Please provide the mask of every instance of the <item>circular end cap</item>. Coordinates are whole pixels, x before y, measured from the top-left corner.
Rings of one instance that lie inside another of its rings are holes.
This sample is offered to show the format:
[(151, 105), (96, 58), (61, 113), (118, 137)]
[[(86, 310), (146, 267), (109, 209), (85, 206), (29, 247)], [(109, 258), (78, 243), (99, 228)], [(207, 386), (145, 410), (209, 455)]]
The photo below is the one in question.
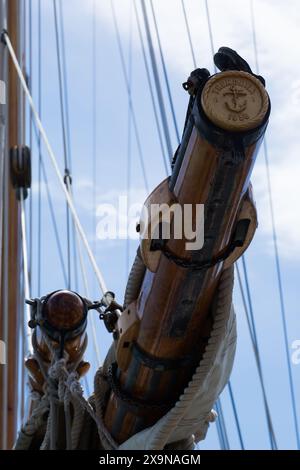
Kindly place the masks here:
[(48, 322), (55, 328), (61, 330), (65, 330), (72, 329), (82, 321), (85, 315), (85, 308), (82, 299), (76, 294), (67, 290), (62, 290), (52, 294), (47, 300), (44, 306), (44, 310), (43, 312)]
[(261, 124), (267, 112), (269, 104), (268, 95), (261, 82), (252, 75), (246, 72), (240, 71), (227, 71), (217, 74), (210, 79), (204, 87), (201, 98), (201, 105), (207, 117), (217, 126), (225, 130), (239, 132), (246, 131), (255, 128)]

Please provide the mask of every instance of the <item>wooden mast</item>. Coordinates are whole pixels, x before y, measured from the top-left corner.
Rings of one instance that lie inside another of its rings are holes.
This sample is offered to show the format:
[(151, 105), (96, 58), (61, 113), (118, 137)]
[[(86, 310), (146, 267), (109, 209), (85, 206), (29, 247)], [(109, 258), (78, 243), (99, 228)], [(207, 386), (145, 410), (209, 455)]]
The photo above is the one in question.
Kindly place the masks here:
[[(0, 338), (6, 342), (6, 365), (0, 365), (0, 396), (1, 448), (11, 448), (16, 437), (18, 409), (18, 347), (21, 330), (20, 326), (21, 298), (21, 251), (20, 214), (15, 192), (11, 184), (9, 169), (9, 149), (14, 145), (22, 144), (22, 119), (20, 111), (22, 104), (22, 97), (18, 77), (5, 49), (5, 45), (1, 44), (4, 60), (2, 64), (6, 86), (5, 127), (6, 127), (3, 157), (3, 188), (2, 201), (3, 205), (2, 224), (1, 292), (0, 311)], [(20, 0), (11, 0), (7, 2), (2, 2), (1, 21), (1, 29), (6, 27), (13, 46), (19, 57), (20, 53), (19, 31), (20, 27)]]

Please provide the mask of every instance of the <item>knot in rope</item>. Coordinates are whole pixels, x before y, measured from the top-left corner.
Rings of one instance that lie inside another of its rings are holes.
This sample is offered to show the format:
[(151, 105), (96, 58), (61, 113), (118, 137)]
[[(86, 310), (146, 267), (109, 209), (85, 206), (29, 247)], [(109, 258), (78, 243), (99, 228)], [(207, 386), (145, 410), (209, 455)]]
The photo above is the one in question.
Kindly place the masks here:
[(66, 367), (66, 360), (63, 358), (62, 358), (53, 363), (49, 368), (48, 374), (51, 379), (58, 380), (63, 380), (65, 377), (67, 372)]
[(78, 396), (82, 397), (83, 395), (83, 390), (81, 385), (77, 378), (79, 378), (77, 373), (75, 372), (71, 372), (68, 377), (66, 381), (66, 385), (70, 392), (72, 396)]

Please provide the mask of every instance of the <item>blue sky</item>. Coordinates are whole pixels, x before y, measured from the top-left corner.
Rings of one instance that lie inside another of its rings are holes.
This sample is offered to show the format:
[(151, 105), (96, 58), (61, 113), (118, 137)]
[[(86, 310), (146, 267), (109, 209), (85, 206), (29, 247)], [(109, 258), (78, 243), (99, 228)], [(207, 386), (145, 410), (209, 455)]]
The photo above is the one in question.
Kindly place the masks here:
[[(300, 6), (298, 0), (254, 0), (260, 74), (265, 76), (272, 103), (272, 114), (267, 134), (276, 224), (280, 254), (290, 347), (293, 340), (300, 339), (299, 300), (300, 221), (298, 202), (300, 193), (298, 180), (300, 173), (298, 121), (300, 117), (300, 47), (299, 34)], [(122, 303), (127, 276), (126, 240), (98, 241), (94, 232), (92, 141), (93, 137), (92, 48), (93, 0), (62, 0), (64, 15), (74, 197), (78, 212), (108, 286)], [(259, 218), (259, 227), (246, 257), (258, 337), (267, 392), (279, 448), (295, 448), (296, 442), (294, 435), (276, 275), (264, 155), (260, 152), (252, 177)], [(96, 203), (116, 203), (118, 195), (127, 193), (128, 97), (123, 77), (109, 0), (97, 0), (96, 5), (96, 136), (97, 178)], [(114, 0), (125, 56), (128, 64), (130, 30), (132, 33), (132, 97), (138, 124), (149, 185), (152, 190), (165, 176), (163, 161), (159, 144), (136, 24), (131, 0)], [(234, 297), (238, 323), (238, 346), (232, 378), (232, 384), (246, 448), (268, 448), (269, 444), (259, 383), (242, 304), (236, 282)], [(193, 69), (193, 65), (180, 0), (154, 1), (179, 129), (183, 127), (188, 97), (181, 84)], [(63, 153), (53, 9), (52, 0), (42, 0), (42, 121), (63, 172)], [(250, 19), (250, 2), (246, 0), (210, 0), (209, 4), (215, 49), (225, 45), (237, 50), (256, 69)], [(41, 294), (65, 287), (60, 266), (44, 188), (42, 186), (42, 267)], [(205, 12), (205, 1), (185, 0), (198, 67), (207, 67), (213, 74), (212, 58)], [(63, 247), (66, 254), (65, 204), (44, 148), (43, 157), (46, 166)], [(146, 194), (135, 138), (132, 132), (130, 201), (142, 202)], [(33, 145), (33, 234), (32, 295), (37, 296), (37, 151)], [(222, 400), (231, 448), (240, 448), (226, 389)], [(37, 0), (33, 0), (33, 96), (37, 102)], [(97, 329), (102, 360), (110, 343), (110, 338), (99, 321)], [(201, 448), (219, 448), (216, 426), (212, 425)], [(177, 145), (165, 88), (161, 77), (174, 152)], [(101, 295), (85, 255), (91, 291), (95, 300)], [(292, 365), (297, 397), (300, 390), (300, 365)], [(91, 385), (96, 366), (93, 349), (89, 348), (88, 354), (93, 364), (89, 379)], [(138, 242), (130, 241), (130, 260), (134, 257)], [(81, 278), (78, 291), (84, 293)], [(153, 45), (158, 57), (157, 42)]]

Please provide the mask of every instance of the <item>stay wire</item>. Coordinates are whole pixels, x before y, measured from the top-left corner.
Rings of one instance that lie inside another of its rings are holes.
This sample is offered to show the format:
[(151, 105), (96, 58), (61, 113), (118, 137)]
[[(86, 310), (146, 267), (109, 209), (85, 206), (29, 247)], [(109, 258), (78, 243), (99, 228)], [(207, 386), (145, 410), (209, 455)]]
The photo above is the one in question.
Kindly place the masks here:
[(76, 209), (68, 191), (65, 186), (56, 158), (51, 146), (36, 109), (31, 95), (29, 91), (17, 58), (9, 37), (7, 31), (2, 31), (2, 37), (6, 44), (17, 73), (30, 105), (33, 113), (33, 115), (42, 138), (44, 142), (51, 162), (61, 188), (68, 203), (70, 210), (78, 231), (83, 242), (100, 287), (100, 288), (104, 295), (107, 291), (106, 285), (102, 274), (95, 260), (86, 235), (79, 219)]
[[(55, 239), (58, 251), (59, 258), (62, 270), (63, 277), (66, 287), (68, 283), (67, 278), (67, 273), (64, 261), (63, 251), (62, 246), (60, 240), (59, 232), (57, 223), (56, 218), (54, 207), (50, 190), (50, 186), (48, 180), (43, 158), (41, 160), (41, 171), (43, 180), (45, 187), (46, 193), (49, 209), (51, 220), (54, 232)], [(37, 143), (39, 134), (34, 122), (32, 122), (32, 126)]]
[[(62, 67), (61, 62), (60, 42), (58, 24), (57, 11), (57, 7), (56, 0), (53, 0), (54, 20), (55, 28), (56, 48), (57, 64), (58, 68), (59, 90), (60, 103), (61, 119), (61, 123), (63, 142), (64, 172), (64, 180), (66, 187), (69, 192), (70, 189), (71, 179), (69, 165), (68, 165), (67, 142), (66, 134), (64, 102), (63, 89)], [(67, 239), (67, 257), (68, 279), (68, 289), (71, 290), (71, 245), (70, 238), (71, 240), (70, 227), (70, 217), (68, 204), (66, 201), (66, 217)]]
[(240, 290), (245, 313), (249, 331), (255, 359), (257, 369), (262, 392), (264, 408), (265, 410), (266, 418), (270, 444), (272, 450), (277, 450), (277, 445), (270, 411), (267, 398), (262, 369), (259, 352), (258, 345), (255, 340), (255, 336), (252, 329), (250, 316), (242, 283), (238, 262), (235, 265), (238, 278), (238, 282)]
[(164, 132), (167, 150), (170, 163), (172, 163), (173, 157), (173, 152), (168, 124), (166, 114), (163, 97), (159, 76), (156, 60), (155, 54), (152, 41), (152, 38), (149, 25), (147, 12), (144, 0), (141, 0), (142, 11), (146, 33), (149, 51), (152, 67), (153, 76), (157, 94), (158, 103), (160, 111), (162, 125)]
[(129, 104), (131, 112), (132, 117), (132, 121), (137, 145), (139, 158), (146, 191), (149, 194), (149, 187), (148, 180), (145, 167), (144, 158), (144, 154), (142, 149), (140, 137), (134, 108), (127, 74), (125, 61), (123, 49), (121, 41), (119, 27), (114, 6), (113, 0), (110, 1), (114, 25), (116, 34), (117, 42), (118, 47), (121, 61), (122, 68), (126, 89), (129, 99)]
[[(42, 295), (41, 294), (41, 266), (42, 262), (41, 257), (41, 242), (42, 244), (41, 237), (41, 219), (42, 215), (41, 206), (41, 162), (42, 158), (41, 153), (41, 136), (39, 131), (38, 138), (38, 235), (37, 233), (38, 241), (38, 252), (37, 287), (38, 296)], [(38, 110), (39, 116), (42, 116), (42, 65), (41, 42), (42, 38), (41, 33), (41, 0), (39, 0), (38, 5)]]
[[(291, 365), (289, 346), (285, 304), (280, 261), (278, 245), (278, 241), (276, 227), (271, 180), (271, 175), (269, 161), (267, 141), (265, 137), (263, 144), (267, 181), (267, 185), (269, 200), (273, 241), (277, 279), (280, 305), (281, 317), (283, 329), (285, 351), (287, 364), (288, 376), (291, 400), (294, 425), (297, 445), (297, 449), (300, 450), (300, 434), (297, 413), (297, 409), (295, 393), (295, 389)], [(254, 4), (253, 0), (250, 0), (251, 23), (252, 29), (252, 36), (257, 73), (259, 73), (258, 51), (257, 44), (255, 19)]]
[(160, 146), (163, 158), (164, 168), (167, 177), (170, 172), (170, 162), (166, 154), (165, 147), (164, 148), (163, 138), (158, 115), (157, 106), (155, 101), (154, 92), (151, 80), (150, 72), (144, 42), (141, 27), (140, 20), (136, 5), (136, 0), (132, 3), (134, 4), (135, 15), (138, 28), (138, 30), (142, 51), (143, 58), (146, 72), (147, 80), (149, 88), (150, 94), (154, 115)]
[[(32, 270), (33, 248), (33, 197), (30, 191), (29, 198), (29, 270), (30, 282), (32, 278)], [(28, 17), (28, 24), (29, 46), (29, 80), (28, 80), (30, 92), (32, 93), (32, 81), (33, 77), (32, 56), (32, 12), (32, 0), (29, 0)], [(29, 142), (30, 150), (32, 150), (32, 145), (33, 141), (32, 134), (32, 112), (29, 106)]]
[[(67, 147), (68, 163), (68, 167), (72, 176), (72, 182), (73, 178), (72, 152), (70, 130), (69, 108), (68, 89), (68, 81), (66, 60), (65, 45), (64, 19), (64, 15), (62, 3), (62, 0), (59, 0), (58, 6), (59, 6), (59, 16), (61, 36), (61, 54), (62, 70), (63, 90), (63, 94), (65, 102), (64, 106), (65, 112), (65, 121), (66, 139)], [(78, 289), (78, 262), (76, 252), (76, 229), (74, 221), (72, 219), (71, 223), (72, 237), (72, 242), (71, 242), (73, 253), (74, 282), (76, 292)]]
[(97, 139), (96, 133), (97, 125), (97, 110), (96, 106), (97, 98), (97, 71), (96, 28), (96, 0), (93, 0), (93, 7), (92, 30), (92, 180), (93, 184), (92, 191), (92, 202), (93, 212), (92, 216), (93, 238), (93, 250), (96, 257), (97, 244), (96, 239), (96, 199), (97, 177), (97, 155), (96, 151)]
[[(178, 146), (180, 142), (180, 137), (178, 129), (178, 127), (173, 101), (168, 74), (167, 72), (165, 60), (161, 43), (159, 31), (155, 12), (152, 0), (150, 0), (151, 9), (154, 23), (159, 50), (162, 66), (167, 92), (173, 122)], [(145, 11), (146, 13), (146, 9), (145, 7)]]
[[(128, 201), (127, 202), (127, 222), (126, 220), (127, 234), (126, 242), (125, 275), (128, 277), (130, 266), (130, 240), (128, 231), (129, 209), (130, 204), (131, 178), (131, 172), (132, 150), (132, 121), (131, 116), (129, 98), (128, 101), (127, 124), (127, 168), (126, 189)], [(131, 2), (130, 13), (129, 38), (128, 57), (128, 78), (129, 82), (130, 92), (131, 94), (132, 86), (132, 37), (133, 33), (132, 16), (132, 4)]]
[[(209, 37), (210, 41), (211, 51), (212, 57), (214, 57), (215, 50), (214, 46), (213, 35), (210, 17), (210, 12), (209, 7), (208, 0), (204, 0), (205, 4), (206, 15), (208, 27)], [(214, 66), (214, 72), (217, 73), (217, 69), (215, 63)]]
[(228, 383), (228, 389), (231, 403), (234, 415), (236, 427), (237, 429), (239, 439), (241, 450), (245, 450), (244, 443), (242, 435), (240, 423), (238, 415), (237, 408), (235, 402), (235, 400), (231, 384), (230, 380)]
[(194, 69), (196, 69), (197, 68), (195, 56), (194, 49), (192, 41), (190, 29), (185, 6), (185, 1), (183, 0), (181, 0), (182, 7), (184, 18), (186, 28), (187, 32), (188, 38), (189, 43), (192, 57)]

